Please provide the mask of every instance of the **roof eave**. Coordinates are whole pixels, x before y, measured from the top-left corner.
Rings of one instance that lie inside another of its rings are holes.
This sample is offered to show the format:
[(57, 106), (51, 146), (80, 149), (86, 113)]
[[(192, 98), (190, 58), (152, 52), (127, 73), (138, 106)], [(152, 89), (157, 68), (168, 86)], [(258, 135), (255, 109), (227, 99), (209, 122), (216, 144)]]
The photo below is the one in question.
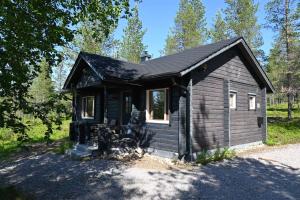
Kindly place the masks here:
[(190, 72), (195, 69), (214, 58), (215, 57), (223, 53), (233, 47), (239, 44), (242, 44), (245, 49), (250, 56), (256, 67), (259, 71), (263, 78), (263, 80), (265, 83), (267, 87), (267, 92), (270, 93), (274, 93), (275, 91), (275, 90), (272, 84), (264, 71), (255, 57), (253, 53), (243, 38), (241, 36), (241, 38), (234, 42), (229, 45), (228, 45), (204, 59), (188, 68), (180, 72), (180, 77), (184, 76)]

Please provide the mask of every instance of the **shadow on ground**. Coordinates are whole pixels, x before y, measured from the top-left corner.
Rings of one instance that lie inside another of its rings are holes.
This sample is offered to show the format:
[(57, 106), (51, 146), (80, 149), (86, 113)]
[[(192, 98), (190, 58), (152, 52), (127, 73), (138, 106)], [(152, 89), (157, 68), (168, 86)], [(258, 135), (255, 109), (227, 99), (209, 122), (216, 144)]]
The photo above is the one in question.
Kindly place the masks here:
[(255, 159), (246, 159), (238, 158), (234, 160), (216, 164), (213, 164), (193, 170), (151, 171), (133, 167), (117, 161), (98, 160), (86, 161), (82, 162), (69, 160), (65, 157), (50, 153), (26, 157), (22, 157), (12, 162), (4, 162), (0, 163), (0, 185), (14, 185), (24, 191), (34, 195), (38, 199), (151, 199), (300, 199), (300, 173), (299, 169), (292, 169), (288, 167), (265, 162), (261, 162)]

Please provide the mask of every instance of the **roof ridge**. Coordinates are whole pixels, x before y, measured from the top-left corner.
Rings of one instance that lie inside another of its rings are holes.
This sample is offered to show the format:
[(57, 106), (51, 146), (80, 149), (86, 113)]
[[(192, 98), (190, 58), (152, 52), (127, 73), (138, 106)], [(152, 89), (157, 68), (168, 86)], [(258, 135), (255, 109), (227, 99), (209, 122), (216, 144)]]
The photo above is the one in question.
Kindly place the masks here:
[(212, 43), (199, 45), (195, 47), (186, 49), (179, 52), (178, 52), (168, 55), (161, 56), (156, 58), (145, 61), (142, 63), (145, 63), (161, 59), (161, 58), (165, 58), (171, 56), (177, 55), (182, 53), (185, 52), (194, 50), (199, 48), (203, 48), (205, 46), (216, 45), (214, 44), (222, 43), (227, 41), (231, 41), (232, 39), (232, 43), (244, 37), (240, 36), (237, 36), (235, 37), (234, 37), (227, 39)]
[(85, 54), (97, 56), (109, 59), (112, 59), (120, 62), (136, 65), (144, 65), (141, 63), (135, 63), (124, 60), (118, 59), (119, 58), (115, 58), (108, 56), (102, 55), (94, 53), (84, 52), (86, 51), (80, 51), (79, 55), (80, 54)]

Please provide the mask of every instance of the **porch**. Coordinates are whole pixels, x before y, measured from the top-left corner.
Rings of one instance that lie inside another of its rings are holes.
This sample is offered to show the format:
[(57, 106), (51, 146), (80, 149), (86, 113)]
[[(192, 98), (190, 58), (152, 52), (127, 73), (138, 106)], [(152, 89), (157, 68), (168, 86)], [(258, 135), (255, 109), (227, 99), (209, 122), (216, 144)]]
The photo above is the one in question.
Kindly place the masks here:
[(112, 147), (120, 146), (120, 144), (124, 146), (136, 146), (138, 141), (140, 141), (145, 117), (145, 113), (141, 108), (141, 102), (139, 99), (143, 90), (136, 86), (123, 84), (109, 83), (101, 83), (96, 85), (73, 89), (73, 112), (72, 121), (70, 125), (70, 139), (78, 144), (82, 145), (84, 144), (89, 150), (95, 150), (104, 151)]

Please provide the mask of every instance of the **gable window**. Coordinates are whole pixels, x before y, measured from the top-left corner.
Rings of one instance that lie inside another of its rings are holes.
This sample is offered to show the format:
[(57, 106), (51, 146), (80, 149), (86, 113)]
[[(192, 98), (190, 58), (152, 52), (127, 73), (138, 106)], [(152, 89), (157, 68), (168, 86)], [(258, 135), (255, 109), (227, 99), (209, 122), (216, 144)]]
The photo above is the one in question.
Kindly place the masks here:
[(147, 100), (146, 117), (146, 121), (149, 122), (165, 123), (169, 123), (169, 90), (165, 88), (163, 89), (159, 89), (147, 90)]
[(236, 102), (237, 96), (237, 92), (235, 91), (230, 91), (229, 99), (230, 109), (235, 109), (238, 107), (236, 106), (237, 100)]
[(248, 94), (249, 108), (249, 110), (256, 110), (256, 95), (254, 94)]
[(87, 97), (82, 97), (82, 118), (94, 118), (94, 106), (95, 100), (94, 96), (85, 96)]

